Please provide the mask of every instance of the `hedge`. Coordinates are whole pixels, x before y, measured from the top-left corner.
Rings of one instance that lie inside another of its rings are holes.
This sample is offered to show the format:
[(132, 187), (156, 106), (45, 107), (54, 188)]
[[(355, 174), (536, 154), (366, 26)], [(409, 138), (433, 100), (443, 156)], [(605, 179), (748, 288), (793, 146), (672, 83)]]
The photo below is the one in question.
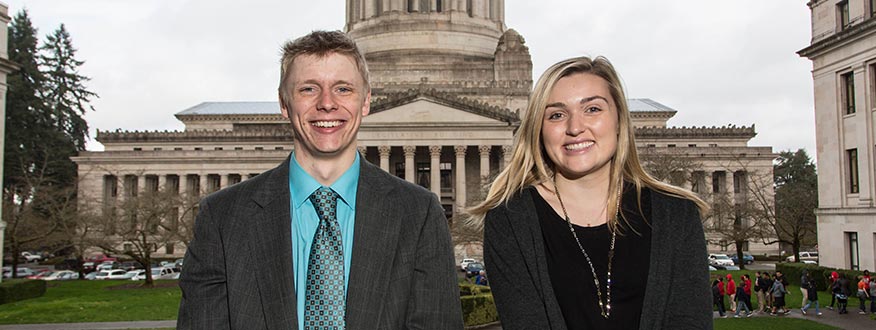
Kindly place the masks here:
[(45, 294), (47, 286), (46, 282), (42, 280), (19, 280), (12, 279), (3, 282), (0, 286), (0, 304), (4, 304), (43, 296)]
[(815, 280), (818, 291), (827, 291), (830, 283), (829, 279), (832, 272), (835, 271), (846, 276), (849, 281), (849, 292), (855, 292), (857, 289), (857, 276), (863, 275), (863, 271), (847, 270), (820, 266), (812, 264), (792, 263), (778, 263), (776, 266), (776, 271), (780, 271), (784, 274), (791, 284), (800, 285), (800, 281), (804, 268), (808, 271), (810, 278)]
[(488, 286), (460, 283), (459, 288), (464, 321), (465, 326), (471, 326), (487, 324), (498, 321), (498, 315), (490, 288)]

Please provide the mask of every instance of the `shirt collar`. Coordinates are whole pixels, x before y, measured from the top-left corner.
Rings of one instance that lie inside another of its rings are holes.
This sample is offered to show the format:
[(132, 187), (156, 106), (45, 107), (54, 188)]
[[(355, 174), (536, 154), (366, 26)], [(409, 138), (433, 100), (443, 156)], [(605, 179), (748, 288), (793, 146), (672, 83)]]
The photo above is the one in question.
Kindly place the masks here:
[[(290, 156), (290, 171), (289, 175), (290, 183), (290, 195), (294, 208), (298, 209), (305, 203), (313, 192), (322, 186), (321, 184), (303, 169), (297, 161), (293, 152)], [(350, 167), (329, 187), (339, 195), (342, 202), (355, 211), (356, 196), (360, 165), (360, 157), (358, 151), (354, 161)]]

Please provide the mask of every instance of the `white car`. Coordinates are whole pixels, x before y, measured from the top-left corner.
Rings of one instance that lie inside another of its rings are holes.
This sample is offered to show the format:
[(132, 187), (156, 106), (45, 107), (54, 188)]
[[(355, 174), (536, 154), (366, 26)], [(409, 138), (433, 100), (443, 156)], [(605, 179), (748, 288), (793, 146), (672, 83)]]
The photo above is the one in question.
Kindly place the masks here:
[[(28, 276), (31, 276), (36, 274), (36, 272), (35, 272), (29, 268), (25, 267), (18, 267), (16, 271), (16, 278), (24, 278)], [(8, 270), (4, 270), (3, 274), (3, 278), (10, 278), (12, 274), (11, 273), (11, 268)]]
[[(801, 262), (809, 264), (813, 264), (817, 263), (818, 259), (818, 252), (803, 252), (801, 251), (799, 257), (800, 255), (800, 262)], [(794, 255), (791, 255), (786, 258), (787, 263), (788, 262), (794, 262)]]
[(33, 262), (37, 262), (41, 260), (42, 256), (38, 254), (33, 254), (27, 251), (23, 251), (25, 252), (21, 252), (21, 255), (28, 263)]
[(76, 272), (68, 270), (64, 270), (60, 271), (56, 271), (47, 276), (41, 279), (48, 281), (61, 280), (71, 280), (79, 278), (79, 274)]
[(734, 263), (731, 258), (730, 258), (725, 254), (710, 254), (709, 257), (709, 264), (713, 266), (718, 266), (723, 267), (732, 266), (735, 264)]
[(473, 263), (478, 261), (477, 260), (469, 258), (466, 258), (462, 260), (460, 264), (460, 269), (463, 271), (465, 271), (469, 263)]
[(110, 279), (108, 280), (119, 279), (126, 279), (125, 275), (127, 271), (119, 269), (113, 269), (109, 270), (102, 270), (94, 277), (99, 280), (105, 280)]
[[(179, 273), (175, 269), (168, 267), (163, 267), (161, 268), (152, 268), (152, 279), (155, 280), (174, 279), (176, 273)], [(145, 270), (141, 270), (141, 272), (134, 276), (129, 279), (137, 281), (146, 279), (146, 275)]]

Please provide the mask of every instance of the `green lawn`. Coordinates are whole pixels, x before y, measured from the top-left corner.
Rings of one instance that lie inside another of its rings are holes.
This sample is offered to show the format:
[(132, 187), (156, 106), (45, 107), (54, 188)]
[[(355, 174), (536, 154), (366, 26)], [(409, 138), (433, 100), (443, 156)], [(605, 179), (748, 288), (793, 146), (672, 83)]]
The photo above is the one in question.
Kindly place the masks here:
[(0, 324), (57, 323), (130, 321), (149, 320), (169, 320), (176, 319), (181, 295), (179, 288), (175, 285), (163, 288), (144, 289), (140, 288), (128, 289), (106, 289), (109, 287), (134, 283), (137, 282), (118, 280), (106, 281), (65, 281), (52, 283), (43, 297), (0, 305)]
[(714, 330), (761, 330), (765, 329), (774, 330), (828, 330), (839, 329), (834, 327), (817, 323), (813, 321), (783, 317), (755, 317), (751, 318), (729, 319), (715, 319), (714, 326)]

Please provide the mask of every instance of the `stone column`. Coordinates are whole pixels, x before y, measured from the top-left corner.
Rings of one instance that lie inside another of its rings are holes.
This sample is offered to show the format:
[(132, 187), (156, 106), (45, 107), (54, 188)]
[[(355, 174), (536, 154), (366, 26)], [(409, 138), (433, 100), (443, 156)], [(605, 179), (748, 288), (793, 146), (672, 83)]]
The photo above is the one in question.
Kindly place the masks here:
[(480, 168), (481, 186), (486, 184), (490, 174), (489, 161), (489, 157), (492, 146), (486, 145), (479, 146), (480, 164)]
[(437, 0), (431, 0), (430, 3), (430, 11), (433, 12), (437, 12)]
[(463, 12), (467, 12), (468, 9), (466, 0), (457, 0), (456, 3), (456, 10)]
[(391, 9), (390, 0), (379, 0), (377, 1), (382, 1), (382, 12), (380, 13), (378, 13), (378, 15), (382, 15), (382, 13), (385, 13), (390, 11)]
[(247, 180), (251, 178), (251, 175), (247, 173), (245, 174), (241, 174), (241, 181), (243, 181)]
[(362, 157), (364, 158), (367, 154), (367, 146), (357, 146), (357, 149), (361, 156)]
[(411, 6), (408, 11), (413, 12), (418, 12), (420, 11), (419, 4), (420, 6), (420, 1), (418, 0), (414, 0), (413, 2), (412, 0)]
[(390, 146), (387, 146), (383, 145), (378, 147), (378, 151), (380, 156), (380, 168), (387, 172), (389, 172), (389, 162), (390, 150), (391, 150)]
[(431, 191), (437, 195), (440, 201), (441, 193), (440, 168), (440, 155), (443, 147), (434, 145), (429, 147), (430, 153), (430, 187)]
[(472, 16), (475, 17), (486, 17), (487, 12), (484, 8), (486, 4), (486, 0), (472, 0)]
[(466, 203), (466, 181), (465, 158), (467, 146), (455, 146), (456, 163), (455, 166), (456, 185), (455, 189), (456, 195), (456, 203), (457, 207), (464, 207)]
[(377, 16), (375, 5), (374, 1), (368, 0), (363, 0), (363, 19), (367, 19), (372, 17)]
[(403, 147), (405, 160), (405, 180), (412, 183), (416, 183), (415, 175), (416, 171), (414, 160), (416, 147), (407, 145)]
[(166, 191), (168, 190), (166, 186), (167, 184), (167, 174), (159, 174), (158, 177), (158, 191)]
[(207, 195), (209, 192), (207, 188), (207, 184), (209, 180), (208, 174), (200, 174), (199, 172), (199, 194), (202, 195)]
[(146, 175), (141, 173), (137, 177), (137, 183), (136, 192), (135, 196), (141, 196), (146, 190)]
[(713, 172), (709, 171), (704, 171), (704, 196), (710, 196), (713, 194), (712, 189)]
[(220, 174), (220, 181), (219, 186), (217, 190), (220, 190), (228, 186), (230, 174), (226, 173), (224, 174)]
[(503, 145), (502, 148), (503, 157), (502, 160), (502, 167), (503, 169), (509, 165), (511, 160), (513, 149), (514, 148), (510, 145)]

